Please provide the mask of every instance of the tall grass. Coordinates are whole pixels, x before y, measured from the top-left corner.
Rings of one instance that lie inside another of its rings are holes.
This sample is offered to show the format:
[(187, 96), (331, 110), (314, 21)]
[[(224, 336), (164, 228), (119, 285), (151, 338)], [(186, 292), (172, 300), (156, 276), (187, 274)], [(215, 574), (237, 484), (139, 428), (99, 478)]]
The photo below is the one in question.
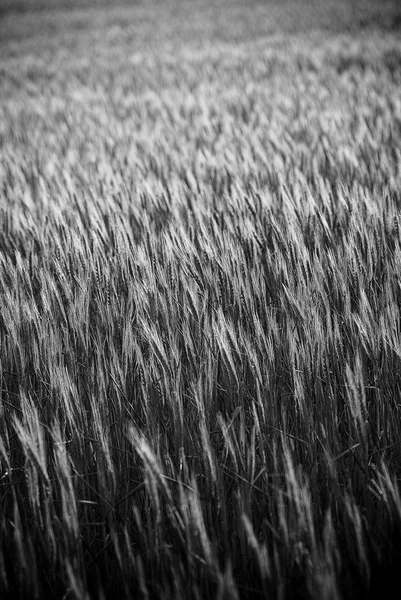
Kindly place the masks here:
[[(197, 7), (192, 24), (182, 23), (170, 6), (163, 21), (153, 7), (42, 16), (41, 31), (54, 31), (59, 44), (33, 30), (26, 41), (15, 42), (28, 25), (24, 15), (8, 20), (2, 60), (0, 174), (0, 591), (5, 598), (215, 598), (220, 600), (258, 597), (336, 600), (382, 594), (400, 567), (401, 320), (400, 156), (401, 126), (399, 39), (396, 32), (369, 26), (357, 33), (325, 31), (325, 12), (308, 33), (279, 34), (280, 29), (297, 27), (290, 9), (239, 5), (228, 28), (210, 28), (225, 14), (216, 7)], [(155, 28), (159, 22), (165, 34), (160, 40)]]

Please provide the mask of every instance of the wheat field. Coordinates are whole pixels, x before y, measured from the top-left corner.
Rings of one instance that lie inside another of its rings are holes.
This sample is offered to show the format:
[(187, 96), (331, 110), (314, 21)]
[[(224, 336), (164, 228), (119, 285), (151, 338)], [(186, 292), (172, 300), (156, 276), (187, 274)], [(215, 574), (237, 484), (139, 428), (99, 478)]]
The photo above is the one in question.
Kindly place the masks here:
[(250, 598), (328, 600), (389, 598), (401, 564), (401, 12), (396, 2), (196, 0), (115, 4), (69, 0), (2, 0), (0, 18), (0, 598), (42, 599), (239, 600)]

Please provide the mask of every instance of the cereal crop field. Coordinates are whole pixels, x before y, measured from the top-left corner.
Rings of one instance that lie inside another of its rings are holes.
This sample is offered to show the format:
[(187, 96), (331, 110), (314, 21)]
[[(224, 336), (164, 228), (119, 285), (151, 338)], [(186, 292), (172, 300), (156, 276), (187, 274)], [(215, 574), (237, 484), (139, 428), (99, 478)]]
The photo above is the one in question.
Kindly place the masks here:
[(68, 0), (1, 0), (0, 9), (0, 598), (72, 600), (210, 600), (343, 600), (387, 598), (401, 568), (401, 13), (398, 2), (335, 0), (178, 0), (114, 3)]

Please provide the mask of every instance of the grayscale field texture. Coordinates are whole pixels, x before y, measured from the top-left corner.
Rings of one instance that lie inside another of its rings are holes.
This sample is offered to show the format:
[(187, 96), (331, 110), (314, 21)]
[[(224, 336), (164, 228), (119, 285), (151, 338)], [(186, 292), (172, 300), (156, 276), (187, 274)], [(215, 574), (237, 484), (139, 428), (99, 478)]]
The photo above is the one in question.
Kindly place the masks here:
[(0, 598), (72, 600), (123, 599), (154, 600), (244, 600), (249, 598), (320, 600), (389, 599), (401, 565), (401, 7), (397, 2), (335, 0), (114, 2), (66, 0), (0, 0)]

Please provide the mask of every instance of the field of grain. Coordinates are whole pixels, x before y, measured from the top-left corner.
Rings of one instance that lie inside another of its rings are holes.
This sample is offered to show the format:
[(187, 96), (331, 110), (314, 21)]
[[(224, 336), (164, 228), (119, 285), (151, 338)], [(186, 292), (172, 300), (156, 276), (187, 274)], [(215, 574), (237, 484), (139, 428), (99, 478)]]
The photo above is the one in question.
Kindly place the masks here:
[(0, 598), (241, 600), (251, 598), (322, 600), (387, 597), (401, 566), (401, 13), (396, 2), (191, 0), (113, 5), (73, 0), (2, 0), (0, 22)]

